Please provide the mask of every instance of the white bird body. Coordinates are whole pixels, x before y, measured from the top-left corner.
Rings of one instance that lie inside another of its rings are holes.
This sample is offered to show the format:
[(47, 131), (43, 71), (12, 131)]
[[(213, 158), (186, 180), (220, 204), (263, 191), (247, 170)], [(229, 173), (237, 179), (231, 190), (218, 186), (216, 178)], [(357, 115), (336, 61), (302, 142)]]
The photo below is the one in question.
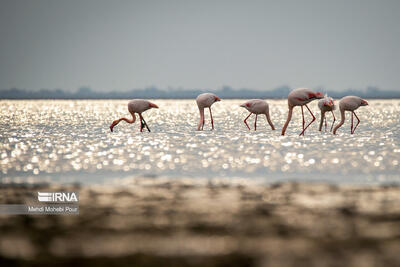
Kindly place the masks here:
[(333, 112), (336, 108), (333, 98), (332, 98), (328, 96), (326, 94), (324, 98), (319, 100), (318, 102), (318, 106), (321, 111), (321, 118), (319, 127), (319, 131), (321, 131), (323, 123), (324, 120), (325, 122), (325, 132), (327, 126), (325, 114), (327, 112), (331, 112), (333, 117), (333, 120), (330, 131), (332, 131), (333, 126), (336, 120), (335, 116)]
[[(355, 113), (354, 111), (358, 109), (360, 106), (364, 106), (369, 105), (367, 101), (359, 97), (355, 96), (346, 96), (341, 99), (339, 104), (339, 108), (341, 113), (341, 120), (338, 125), (334, 128), (333, 134), (336, 134), (336, 131), (344, 124), (345, 118), (345, 111), (349, 111), (352, 112), (351, 134), (354, 134), (355, 131), (360, 122), (359, 118), (358, 117)], [(357, 119), (358, 121), (356, 125), (353, 130), (353, 114)]]
[(241, 105), (241, 107), (243, 107), (249, 111), (250, 112), (256, 114), (267, 114), (269, 111), (269, 106), (267, 102), (263, 100), (259, 99), (252, 99)]
[(210, 93), (202, 93), (204, 94), (200, 94), (196, 99), (197, 104), (199, 108), (209, 108), (213, 105), (212, 104), (219, 100), (216, 99), (220, 99), (214, 94)]
[(140, 129), (141, 133), (143, 130), (143, 126), (144, 128), (145, 126), (150, 133), (150, 130), (142, 115), (142, 112), (152, 108), (157, 108), (159, 107), (155, 104), (147, 100), (139, 99), (134, 99), (128, 102), (128, 110), (131, 114), (132, 115), (132, 119), (130, 120), (126, 118), (121, 118), (114, 121), (112, 123), (110, 127), (111, 132), (113, 132), (113, 128), (121, 121), (125, 121), (130, 124), (135, 122), (136, 118), (135, 113), (138, 113), (140, 120), (141, 126), (140, 124)]
[(366, 101), (361, 98), (356, 96), (346, 96), (341, 99), (339, 105), (340, 110), (353, 111), (357, 110), (359, 107), (365, 105), (365, 102), (363, 105), (363, 100), (364, 102)]
[(269, 113), (269, 106), (267, 102), (261, 99), (253, 99), (248, 101), (241, 105), (240, 106), (248, 110), (251, 113), (245, 118), (244, 122), (250, 131), (250, 128), (247, 123), (247, 119), (252, 115), (250, 114), (256, 114), (255, 123), (255, 131), (256, 129), (257, 115), (261, 114), (265, 114), (268, 122), (273, 130), (275, 130), (274, 126), (271, 121)]
[(134, 99), (128, 102), (128, 111), (131, 113), (137, 113), (139, 114), (145, 111), (154, 107), (154, 103), (153, 105), (150, 101), (141, 99)]
[(309, 103), (315, 99), (319, 99), (322, 98), (322, 94), (320, 93), (307, 88), (297, 88), (290, 92), (288, 96), (288, 101), (289, 105), (296, 106), (301, 106), (305, 105)]
[[(282, 135), (285, 135), (286, 130), (292, 116), (293, 108), (296, 106), (300, 106), (302, 110), (303, 126), (303, 130), (300, 134), (300, 135), (304, 135), (305, 130), (315, 121), (315, 117), (311, 111), (308, 107), (307, 104), (316, 99), (320, 99), (323, 98), (323, 94), (320, 92), (316, 92), (310, 89), (306, 88), (299, 88), (290, 92), (288, 96), (288, 106), (289, 110), (287, 120), (284, 125), (282, 129)], [(304, 117), (303, 106), (305, 106), (306, 107), (313, 118), (311, 122), (305, 127), (305, 121)]]
[(204, 125), (205, 121), (204, 116), (204, 108), (209, 108), (211, 121), (212, 129), (214, 129), (213, 120), (211, 109), (212, 104), (218, 101), (222, 101), (219, 97), (214, 94), (210, 93), (204, 93), (200, 95), (196, 98), (196, 102), (199, 109), (200, 115), (200, 120), (198, 126), (198, 130), (203, 130)]

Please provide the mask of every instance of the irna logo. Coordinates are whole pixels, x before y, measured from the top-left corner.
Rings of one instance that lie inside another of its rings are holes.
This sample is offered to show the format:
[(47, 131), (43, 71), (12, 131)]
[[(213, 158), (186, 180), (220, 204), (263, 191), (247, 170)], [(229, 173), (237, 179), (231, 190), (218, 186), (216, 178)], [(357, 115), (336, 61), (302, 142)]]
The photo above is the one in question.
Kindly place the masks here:
[(38, 200), (41, 202), (78, 202), (78, 194), (74, 192), (38, 192)]

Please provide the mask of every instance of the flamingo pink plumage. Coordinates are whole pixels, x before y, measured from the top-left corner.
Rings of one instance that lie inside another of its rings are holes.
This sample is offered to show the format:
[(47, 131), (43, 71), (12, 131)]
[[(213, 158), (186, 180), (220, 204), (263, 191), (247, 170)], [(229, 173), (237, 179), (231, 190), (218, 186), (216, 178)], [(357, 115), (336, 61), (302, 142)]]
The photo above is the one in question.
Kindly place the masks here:
[(329, 97), (326, 94), (324, 98), (319, 100), (318, 102), (318, 106), (321, 111), (321, 119), (319, 127), (319, 131), (323, 130), (322, 129), (323, 121), (325, 121), (325, 130), (326, 132), (327, 124), (325, 114), (327, 112), (331, 112), (333, 117), (333, 121), (331, 126), (330, 131), (332, 131), (332, 129), (336, 120), (333, 110), (337, 109), (336, 108), (333, 98)]
[(251, 129), (247, 123), (247, 119), (253, 114), (256, 114), (254, 126), (254, 130), (256, 130), (257, 116), (260, 114), (265, 114), (268, 122), (272, 129), (272, 130), (276, 130), (270, 118), (269, 110), (269, 106), (267, 102), (263, 100), (259, 99), (254, 99), (249, 101), (239, 106), (243, 107), (249, 111), (251, 113), (245, 118), (244, 122), (249, 130)]
[(141, 113), (149, 109), (153, 108), (157, 108), (159, 107), (155, 104), (147, 100), (139, 99), (134, 99), (128, 102), (128, 110), (131, 114), (132, 115), (132, 119), (130, 120), (126, 118), (121, 118), (117, 120), (113, 121), (110, 127), (111, 132), (113, 132), (113, 128), (121, 121), (123, 120), (127, 122), (128, 123), (134, 123), (136, 120), (135, 113), (138, 113), (139, 116), (141, 121), (140, 122), (140, 132), (142, 132), (145, 126), (150, 133), (150, 130)]
[[(341, 113), (341, 120), (338, 125), (334, 128), (333, 133), (334, 134), (336, 134), (336, 131), (344, 124), (345, 118), (345, 111), (350, 111), (352, 112), (351, 127), (351, 134), (354, 134), (355, 131), (360, 122), (358, 116), (353, 112), (361, 106), (365, 106), (369, 104), (368, 103), (367, 101), (359, 97), (355, 96), (346, 96), (341, 99), (339, 104), (339, 108)], [(353, 114), (357, 119), (358, 121), (356, 125), (353, 130)]]
[[(285, 135), (286, 130), (289, 123), (291, 119), (293, 111), (294, 106), (300, 106), (302, 111), (303, 124), (303, 130), (300, 134), (300, 135), (304, 135), (305, 130), (315, 121), (315, 117), (311, 111), (308, 107), (307, 104), (313, 100), (323, 98), (323, 94), (320, 92), (314, 92), (313, 90), (305, 88), (298, 88), (289, 93), (288, 98), (288, 106), (289, 110), (287, 120), (284, 125), (282, 129), (282, 135)], [(306, 107), (313, 118), (311, 122), (305, 127), (305, 123), (303, 107), (304, 106)]]
[(209, 108), (211, 121), (212, 129), (213, 131), (214, 127), (213, 120), (211, 109), (211, 105), (216, 102), (221, 100), (219, 97), (214, 94), (210, 93), (204, 93), (199, 95), (196, 99), (200, 114), (200, 119), (197, 130), (203, 130), (204, 125), (205, 121), (204, 116), (204, 108)]

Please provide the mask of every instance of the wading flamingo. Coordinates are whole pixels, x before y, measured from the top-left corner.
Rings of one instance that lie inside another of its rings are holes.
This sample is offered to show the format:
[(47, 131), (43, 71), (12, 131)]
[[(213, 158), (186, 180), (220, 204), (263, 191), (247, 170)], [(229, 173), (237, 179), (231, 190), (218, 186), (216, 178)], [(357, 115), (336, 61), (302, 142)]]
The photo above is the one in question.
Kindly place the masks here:
[[(302, 115), (303, 121), (302, 120), (303, 131), (299, 134), (304, 136), (304, 133), (307, 128), (315, 121), (315, 117), (311, 111), (308, 107), (307, 104), (313, 100), (323, 98), (323, 94), (320, 92), (314, 92), (313, 90), (305, 88), (298, 88), (289, 93), (288, 98), (288, 108), (289, 110), (287, 120), (284, 125), (282, 129), (282, 135), (285, 135), (285, 132), (288, 125), (292, 117), (293, 109), (296, 106), (300, 106), (302, 111)], [(303, 107), (304, 106), (306, 107), (313, 118), (311, 122), (305, 127), (305, 123)]]
[(200, 119), (197, 130), (203, 130), (204, 125), (205, 121), (204, 116), (204, 108), (209, 108), (211, 121), (212, 129), (213, 130), (214, 129), (213, 120), (211, 109), (211, 105), (215, 102), (220, 101), (222, 100), (219, 97), (214, 94), (210, 93), (204, 93), (199, 95), (196, 99), (200, 114)]
[(332, 131), (334, 124), (336, 120), (333, 110), (337, 109), (336, 108), (333, 98), (329, 97), (326, 94), (324, 98), (319, 100), (318, 105), (318, 106), (321, 111), (321, 119), (319, 127), (319, 131), (323, 130), (322, 129), (323, 121), (325, 121), (325, 132), (327, 128), (327, 124), (325, 114), (327, 112), (331, 112), (333, 117), (333, 121), (331, 126), (330, 131)]
[[(345, 97), (344, 97), (340, 100), (339, 107), (341, 115), (341, 120), (338, 125), (334, 128), (333, 133), (334, 134), (336, 134), (336, 131), (344, 124), (345, 118), (345, 111), (351, 111), (352, 113), (351, 126), (351, 134), (354, 134), (355, 131), (360, 122), (358, 116), (353, 112), (361, 106), (365, 106), (369, 104), (368, 103), (367, 101), (359, 97), (355, 96), (347, 96)], [(353, 130), (353, 114), (357, 119), (358, 121), (356, 125)]]
[(135, 113), (138, 113), (140, 120), (140, 132), (142, 132), (145, 126), (150, 133), (150, 130), (141, 113), (149, 109), (154, 108), (158, 108), (157, 104), (152, 103), (149, 101), (141, 99), (134, 99), (128, 102), (128, 110), (131, 114), (132, 115), (132, 119), (130, 120), (126, 118), (121, 118), (117, 120), (113, 121), (110, 127), (111, 132), (113, 132), (113, 128), (121, 121), (123, 120), (130, 124), (135, 122), (136, 120)]
[(269, 111), (269, 106), (267, 102), (263, 100), (259, 99), (254, 99), (249, 101), (239, 106), (248, 110), (251, 113), (245, 118), (244, 122), (249, 130), (251, 129), (247, 123), (247, 119), (253, 114), (254, 114), (256, 115), (254, 125), (254, 130), (256, 130), (257, 116), (260, 114), (265, 114), (268, 122), (272, 129), (272, 130), (276, 130), (270, 118)]

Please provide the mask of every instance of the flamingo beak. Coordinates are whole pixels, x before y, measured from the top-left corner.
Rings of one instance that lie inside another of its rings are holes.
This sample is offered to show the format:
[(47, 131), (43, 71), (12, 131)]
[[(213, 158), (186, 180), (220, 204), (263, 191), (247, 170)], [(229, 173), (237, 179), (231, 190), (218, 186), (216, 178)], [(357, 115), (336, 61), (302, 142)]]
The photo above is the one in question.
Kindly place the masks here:
[(148, 105), (152, 108), (159, 108), (156, 104), (152, 103), (151, 103)]
[(222, 100), (217, 96), (215, 98), (215, 102), (220, 101)]
[(362, 105), (368, 105), (368, 102), (366, 100), (362, 100), (361, 104), (362, 102)]
[(244, 104), (242, 104), (239, 106), (245, 108), (247, 106)]

